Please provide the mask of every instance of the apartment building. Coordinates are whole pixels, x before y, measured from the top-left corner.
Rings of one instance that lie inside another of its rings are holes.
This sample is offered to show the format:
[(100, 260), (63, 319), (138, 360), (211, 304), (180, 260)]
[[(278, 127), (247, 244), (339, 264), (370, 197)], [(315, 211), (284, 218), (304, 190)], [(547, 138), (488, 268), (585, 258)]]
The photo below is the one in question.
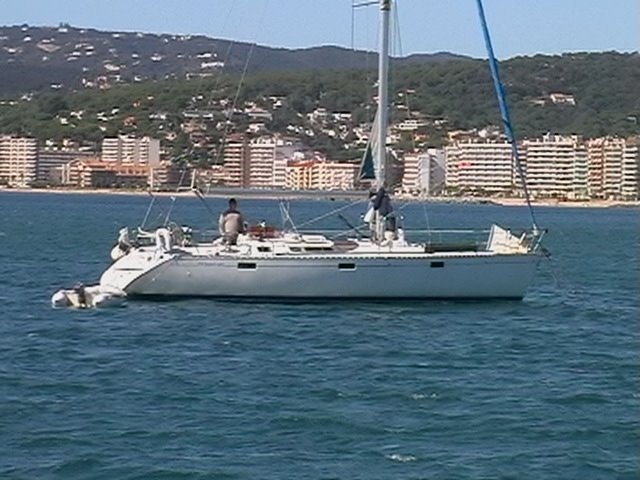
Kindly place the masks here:
[(223, 159), (223, 165), (225, 173), (225, 185), (230, 187), (247, 188), (249, 183), (249, 149), (247, 140), (245, 136), (240, 134), (236, 134), (227, 136), (224, 146)]
[[(273, 187), (276, 158), (276, 145), (277, 143), (273, 137), (259, 137), (249, 141), (249, 173), (248, 186), (258, 188), (268, 188)], [(283, 174), (285, 165), (282, 166)]]
[(113, 187), (115, 183), (116, 174), (111, 165), (102, 161), (98, 158), (85, 158), (71, 161), (63, 165), (56, 167), (60, 172), (61, 183), (66, 186), (78, 188), (106, 188)]
[(444, 185), (445, 179), (445, 159), (444, 150), (433, 149), (429, 149), (425, 152), (404, 154), (404, 172), (402, 180), (402, 191), (409, 193), (429, 196), (440, 194)]
[(595, 199), (600, 199), (605, 197), (604, 184), (604, 169), (605, 145), (605, 138), (598, 138), (596, 139), (592, 139), (587, 142), (588, 166), (588, 193), (590, 198)]
[(424, 154), (416, 152), (404, 154), (404, 168), (401, 186), (402, 191), (409, 193), (416, 193), (421, 192), (422, 188), (421, 181), (421, 173)]
[(6, 135), (0, 135), (0, 184), (23, 188), (31, 186), (36, 181), (38, 159), (37, 140), (33, 138), (23, 137), (17, 137)]
[(177, 190), (181, 188), (189, 188), (191, 180), (192, 173), (191, 169), (175, 165), (170, 162), (165, 161), (160, 163), (157, 167), (151, 167), (149, 170), (149, 187), (153, 190)]
[(293, 190), (308, 190), (312, 189), (312, 167), (316, 160), (292, 160), (294, 161), (289, 161), (286, 167), (285, 184), (285, 188)]
[(152, 167), (157, 167), (160, 163), (160, 141), (149, 137), (138, 137), (123, 135), (116, 137), (105, 138), (102, 143), (102, 162), (126, 165), (148, 165)]
[(587, 149), (579, 136), (564, 136), (547, 134), (540, 139), (526, 140), (522, 142), (522, 157), (529, 190), (534, 197), (545, 198), (554, 198), (577, 199), (588, 197), (588, 158)]
[(604, 139), (602, 179), (602, 188), (604, 198), (615, 198), (619, 196), (622, 182), (622, 175), (623, 155), (625, 148), (625, 139)]
[(446, 171), (446, 159), (444, 149), (436, 149), (432, 148), (427, 150), (426, 155), (423, 157), (421, 165), (421, 181), (423, 190), (422, 193), (426, 196), (433, 196), (442, 194), (445, 185)]
[(63, 183), (68, 186), (79, 188), (144, 188), (149, 185), (151, 168), (147, 165), (118, 164), (101, 161), (99, 158), (87, 159), (82, 159), (74, 160), (61, 167)]
[(446, 170), (446, 189), (450, 192), (456, 192), (473, 193), (485, 195), (509, 195), (513, 191), (515, 178), (513, 164), (511, 144), (504, 142), (498, 142), (479, 140), (466, 140), (455, 141), (445, 148)]
[(95, 152), (82, 151), (74, 148), (46, 148), (38, 150), (38, 157), (36, 179), (38, 183), (60, 184), (62, 180), (60, 174), (63, 166), (74, 160), (83, 159), (95, 159)]
[(262, 136), (253, 139), (249, 142), (248, 163), (248, 186), (252, 188), (285, 188), (286, 184), (286, 175), (287, 161), (293, 158), (298, 151), (305, 148), (298, 140), (279, 136)]
[(638, 198), (638, 173), (640, 169), (638, 151), (638, 140), (610, 137), (592, 139), (587, 143), (589, 176), (589, 187), (591, 198), (625, 199), (634, 200)]
[(317, 156), (312, 159), (290, 161), (287, 165), (286, 172), (286, 182), (285, 187), (294, 190), (354, 190), (357, 180), (357, 176), (359, 169), (359, 164), (330, 161)]
[(235, 134), (227, 137), (224, 148), (223, 163), (225, 174), (224, 184), (231, 187), (246, 188), (285, 188), (287, 184), (287, 161), (295, 156), (296, 151), (304, 148), (297, 140), (276, 136), (260, 136), (249, 140), (245, 134)]
[(315, 161), (311, 167), (311, 188), (321, 190), (353, 190), (355, 187), (357, 176), (359, 169), (359, 164), (330, 161)]
[(262, 136), (251, 140), (249, 143), (249, 172), (248, 185), (252, 188), (284, 188), (286, 181), (286, 168), (287, 156), (283, 148), (286, 142), (281, 138), (270, 136)]
[(623, 151), (622, 170), (622, 175), (620, 191), (621, 198), (627, 200), (636, 200), (640, 199), (640, 157), (639, 138), (632, 140), (627, 140)]
[[(634, 200), (638, 198), (638, 177), (640, 169), (638, 154), (638, 139), (628, 139), (607, 137), (585, 141), (579, 136), (564, 136), (547, 134), (540, 138), (524, 140), (519, 147), (520, 155), (529, 190), (534, 198), (593, 199), (602, 198)], [(481, 193), (492, 196), (519, 192), (520, 182), (513, 163), (510, 144), (503, 142), (489, 142), (485, 140), (464, 138), (464, 140), (452, 140), (450, 145), (445, 148), (446, 160), (446, 186), (449, 193)], [(414, 185), (417, 169), (417, 158), (405, 164), (406, 186)]]

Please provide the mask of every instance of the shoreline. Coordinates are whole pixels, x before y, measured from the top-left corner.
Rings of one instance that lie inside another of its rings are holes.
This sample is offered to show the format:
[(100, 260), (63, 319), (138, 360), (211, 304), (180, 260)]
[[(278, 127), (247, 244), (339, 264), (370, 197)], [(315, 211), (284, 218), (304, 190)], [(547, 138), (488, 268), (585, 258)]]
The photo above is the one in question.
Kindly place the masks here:
[[(204, 196), (211, 198), (223, 198), (236, 197), (242, 199), (266, 199), (270, 200), (287, 199), (327, 200), (334, 199), (349, 200), (366, 199), (367, 191), (332, 192), (318, 191), (284, 191), (237, 189), (215, 189)], [(168, 191), (150, 191), (110, 189), (68, 189), (46, 188), (0, 188), (0, 192), (38, 194), (46, 193), (55, 194), (141, 196), (186, 197), (196, 197), (191, 190), (174, 192)], [(509, 207), (514, 206), (521, 207), (526, 205), (525, 199), (519, 198), (467, 197), (430, 197), (423, 199), (412, 197), (397, 196), (396, 198), (401, 201), (446, 204), (484, 204)], [(593, 208), (640, 208), (640, 200), (635, 201), (613, 200), (578, 200), (574, 201), (544, 200), (530, 202), (535, 207)]]

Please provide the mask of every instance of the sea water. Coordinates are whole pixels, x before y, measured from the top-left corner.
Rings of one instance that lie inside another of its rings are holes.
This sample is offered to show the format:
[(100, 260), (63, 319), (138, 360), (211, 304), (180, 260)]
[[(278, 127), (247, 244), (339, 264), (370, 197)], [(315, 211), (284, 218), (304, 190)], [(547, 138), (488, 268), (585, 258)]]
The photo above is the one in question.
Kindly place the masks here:
[[(197, 299), (167, 302), (132, 301), (123, 309), (83, 311), (53, 310), (48, 299), (60, 286), (95, 282), (109, 263), (109, 252), (122, 225), (139, 225), (150, 200), (144, 196), (0, 193), (0, 479), (319, 479), (638, 478), (640, 379), (638, 365), (640, 212), (636, 209), (537, 208), (537, 222), (550, 231), (544, 242), (552, 257), (541, 264), (535, 281), (523, 301), (456, 302), (452, 301), (273, 303)], [(410, 205), (402, 210), (409, 228), (487, 227), (493, 222), (508, 226), (527, 226), (527, 209), (486, 205)], [(147, 220), (150, 225), (170, 220), (214, 228), (218, 219), (195, 198), (157, 198)], [(240, 208), (249, 220), (281, 224), (277, 201), (240, 200)], [(301, 223), (347, 202), (306, 200), (290, 204), (292, 217)], [(343, 210), (344, 217), (357, 224), (363, 205)], [(333, 215), (323, 220), (322, 228), (349, 228)], [(223, 210), (224, 200), (207, 200), (211, 212)]]

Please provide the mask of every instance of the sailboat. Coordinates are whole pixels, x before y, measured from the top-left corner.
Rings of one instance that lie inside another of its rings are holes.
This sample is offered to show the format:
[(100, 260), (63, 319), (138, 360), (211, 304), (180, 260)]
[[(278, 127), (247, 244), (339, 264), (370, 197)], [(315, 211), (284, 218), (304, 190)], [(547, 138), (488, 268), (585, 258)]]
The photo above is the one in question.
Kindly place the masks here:
[(389, 23), (393, 0), (379, 0), (380, 24), (378, 107), (372, 143), (375, 180), (375, 191), (366, 218), (370, 228), (369, 236), (336, 241), (324, 235), (304, 233), (296, 230), (278, 232), (263, 226), (249, 228), (247, 233), (239, 235), (235, 244), (229, 245), (221, 238), (205, 242), (193, 242), (189, 230), (182, 227), (162, 227), (152, 232), (137, 231), (133, 237), (127, 229), (121, 231), (118, 244), (112, 252), (113, 262), (100, 279), (101, 286), (122, 290), (130, 296), (178, 297), (183, 296), (214, 297), (245, 297), (272, 299), (357, 299), (500, 298), (523, 299), (540, 259), (542, 233), (533, 222), (533, 230), (517, 234), (493, 224), (483, 242), (470, 245), (412, 242), (402, 226), (402, 219), (391, 207), (385, 170), (388, 117)]

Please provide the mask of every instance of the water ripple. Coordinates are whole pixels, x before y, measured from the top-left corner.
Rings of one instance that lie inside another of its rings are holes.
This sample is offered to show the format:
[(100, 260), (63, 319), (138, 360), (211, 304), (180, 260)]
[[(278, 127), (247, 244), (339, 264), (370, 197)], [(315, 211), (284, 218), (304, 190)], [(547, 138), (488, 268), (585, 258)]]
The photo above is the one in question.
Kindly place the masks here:
[[(619, 209), (603, 211), (541, 210), (538, 221), (552, 228), (548, 246), (554, 253), (553, 268), (564, 277), (557, 283), (545, 264), (524, 302), (337, 302), (320, 304), (239, 302), (196, 300), (176, 302), (134, 302), (119, 310), (73, 312), (49, 309), (48, 297), (58, 286), (96, 277), (105, 266), (115, 224), (138, 221), (147, 204), (137, 197), (14, 196), (0, 193), (4, 215), (15, 229), (0, 237), (3, 247), (10, 240), (15, 247), (0, 249), (0, 299), (3, 305), (0, 341), (0, 478), (105, 479), (386, 478), (636, 478), (640, 398), (637, 358), (640, 323), (637, 265), (630, 261), (638, 228), (637, 212)], [(432, 217), (451, 227), (474, 220), (479, 211), (501, 223), (512, 223), (522, 212), (513, 209), (436, 206)], [(247, 213), (277, 219), (277, 204), (245, 203)], [(67, 214), (53, 229), (48, 213), (52, 201)], [(197, 202), (175, 211), (189, 221), (197, 219)], [(307, 202), (300, 213), (312, 216), (319, 203)], [(51, 234), (51, 244), (40, 242)]]

